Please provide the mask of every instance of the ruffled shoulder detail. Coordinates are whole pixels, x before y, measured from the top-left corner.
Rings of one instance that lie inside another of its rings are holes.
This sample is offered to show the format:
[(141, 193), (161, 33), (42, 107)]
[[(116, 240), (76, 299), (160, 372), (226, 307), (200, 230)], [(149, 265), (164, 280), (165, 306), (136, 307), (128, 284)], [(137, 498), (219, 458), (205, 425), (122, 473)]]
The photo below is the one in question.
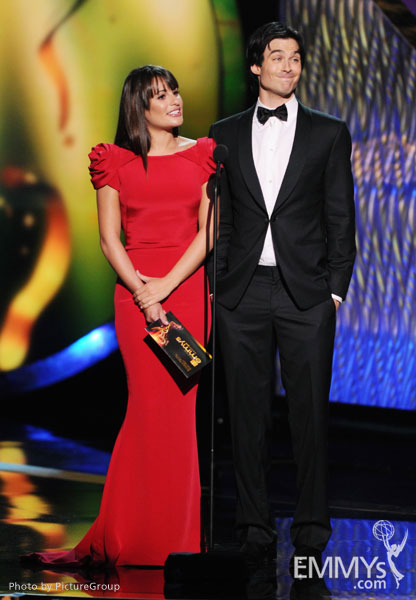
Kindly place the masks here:
[(212, 138), (205, 137), (201, 138), (197, 138), (196, 144), (182, 153), (182, 156), (198, 164), (201, 168), (201, 184), (207, 181), (212, 173), (215, 172), (216, 166), (213, 157), (213, 152), (216, 144)]
[(213, 138), (204, 137), (197, 139), (196, 149), (197, 149), (199, 154), (201, 167), (205, 170), (208, 175), (215, 172), (216, 166), (213, 158), (213, 154), (216, 144)]
[(89, 155), (90, 161), (89, 169), (91, 178), (92, 185), (96, 190), (106, 185), (112, 187), (120, 192), (120, 182), (118, 170), (121, 166), (130, 160), (134, 159), (136, 155), (132, 152), (126, 149), (110, 143), (101, 143), (93, 147)]

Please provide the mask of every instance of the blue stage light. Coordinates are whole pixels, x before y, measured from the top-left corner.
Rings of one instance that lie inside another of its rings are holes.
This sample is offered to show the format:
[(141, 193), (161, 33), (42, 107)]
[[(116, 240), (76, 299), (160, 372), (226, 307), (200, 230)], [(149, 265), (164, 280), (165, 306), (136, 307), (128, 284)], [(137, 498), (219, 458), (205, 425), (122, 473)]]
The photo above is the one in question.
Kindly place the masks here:
[(107, 357), (118, 348), (114, 323), (107, 323), (93, 330), (56, 354), (9, 372), (2, 373), (0, 377), (0, 392), (6, 392), (19, 393), (51, 385), (75, 375)]

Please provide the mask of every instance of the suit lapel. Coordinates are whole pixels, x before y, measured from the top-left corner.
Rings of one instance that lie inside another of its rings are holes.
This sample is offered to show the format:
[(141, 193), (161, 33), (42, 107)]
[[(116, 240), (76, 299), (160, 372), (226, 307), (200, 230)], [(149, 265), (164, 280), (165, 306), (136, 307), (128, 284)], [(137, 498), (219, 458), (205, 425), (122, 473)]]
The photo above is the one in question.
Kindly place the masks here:
[(278, 196), (272, 213), (272, 217), (286, 200), (293, 189), (300, 175), (306, 159), (309, 140), (311, 127), (311, 121), (308, 109), (299, 102), (295, 135), (292, 150), (287, 167)]
[(250, 107), (241, 117), (238, 134), (238, 143), (239, 161), (242, 174), (248, 188), (257, 204), (267, 213), (267, 211), (260, 184), (254, 164), (252, 148), (252, 123), (254, 111), (254, 107)]

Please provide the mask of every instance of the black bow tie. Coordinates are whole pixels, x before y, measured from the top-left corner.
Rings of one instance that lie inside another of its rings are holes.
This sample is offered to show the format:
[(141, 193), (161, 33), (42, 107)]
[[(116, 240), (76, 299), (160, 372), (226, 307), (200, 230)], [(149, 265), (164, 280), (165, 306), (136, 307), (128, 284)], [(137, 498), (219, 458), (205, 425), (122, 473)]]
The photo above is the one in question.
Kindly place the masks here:
[(273, 110), (264, 108), (265, 107), (258, 106), (257, 111), (257, 118), (260, 123), (264, 125), (270, 117), (274, 116), (283, 121), (287, 121), (288, 115), (286, 105), (282, 103), (282, 105)]

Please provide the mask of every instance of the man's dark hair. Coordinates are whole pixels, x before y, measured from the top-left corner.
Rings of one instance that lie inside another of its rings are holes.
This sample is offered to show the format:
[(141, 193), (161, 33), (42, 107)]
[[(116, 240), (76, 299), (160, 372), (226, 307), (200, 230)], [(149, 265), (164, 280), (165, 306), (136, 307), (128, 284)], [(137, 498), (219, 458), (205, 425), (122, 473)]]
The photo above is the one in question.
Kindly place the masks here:
[(277, 38), (284, 39), (292, 38), (298, 43), (301, 63), (302, 67), (304, 66), (305, 56), (305, 50), (302, 35), (296, 30), (289, 26), (277, 21), (262, 25), (257, 29), (256, 29), (250, 37), (247, 48), (247, 56), (248, 66), (256, 65), (261, 66), (263, 61), (265, 49), (272, 40)]

